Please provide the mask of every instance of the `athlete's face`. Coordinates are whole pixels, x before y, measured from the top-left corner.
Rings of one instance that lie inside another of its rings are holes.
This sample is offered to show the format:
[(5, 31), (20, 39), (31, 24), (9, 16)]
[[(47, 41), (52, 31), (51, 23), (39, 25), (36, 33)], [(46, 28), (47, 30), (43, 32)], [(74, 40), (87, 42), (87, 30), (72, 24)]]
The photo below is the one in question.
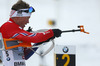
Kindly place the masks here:
[(31, 17), (16, 17), (14, 20), (16, 24), (17, 24), (21, 27), (24, 28), (27, 23), (29, 23), (29, 18)]

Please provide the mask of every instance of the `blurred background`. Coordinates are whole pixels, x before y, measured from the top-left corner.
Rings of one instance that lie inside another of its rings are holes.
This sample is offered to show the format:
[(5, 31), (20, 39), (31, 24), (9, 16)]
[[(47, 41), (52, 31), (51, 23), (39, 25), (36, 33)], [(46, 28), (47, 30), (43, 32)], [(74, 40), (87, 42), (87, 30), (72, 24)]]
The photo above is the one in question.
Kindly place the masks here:
[[(78, 29), (77, 28), (77, 26), (80, 25), (84, 25), (86, 31), (90, 32), (90, 34), (86, 34), (78, 32), (72, 33), (64, 33), (60, 38), (56, 38), (55, 40), (55, 44), (58, 45), (75, 45), (76, 47), (76, 66), (96, 66), (100, 65), (100, 29), (99, 31), (100, 25), (100, 0), (23, 0), (35, 8), (36, 12), (32, 14), (31, 18), (30, 19), (30, 23), (26, 25), (25, 30), (27, 30), (30, 25), (33, 29), (33, 31), (35, 31), (41, 29), (51, 29), (58, 28), (62, 30)], [(26, 61), (26, 65), (29, 66), (39, 66), (43, 63), (44, 63), (43, 66), (54, 66), (54, 48), (50, 53), (45, 56), (43, 60), (40, 56), (39, 56), (36, 54), (33, 55), (30, 59)], [(4, 23), (9, 20), (9, 16), (11, 9), (12, 5), (18, 1), (19, 0), (0, 0), (0, 26)], [(49, 22), (52, 21), (56, 24), (54, 25), (50, 25)]]

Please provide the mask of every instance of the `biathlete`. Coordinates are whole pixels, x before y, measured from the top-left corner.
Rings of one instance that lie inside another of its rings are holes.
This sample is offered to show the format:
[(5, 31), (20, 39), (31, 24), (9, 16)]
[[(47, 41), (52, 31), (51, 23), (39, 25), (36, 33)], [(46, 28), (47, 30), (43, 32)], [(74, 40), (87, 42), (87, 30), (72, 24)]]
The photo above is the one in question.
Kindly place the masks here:
[[(25, 25), (30, 22), (29, 21), (29, 20), (33, 12), (35, 12), (35, 9), (34, 8), (29, 6), (29, 4), (21, 0), (20, 0), (12, 6), (10, 15), (10, 19), (5, 23), (1, 26), (0, 30), (2, 34), (3, 38), (7, 38), (8, 39), (12, 38), (20, 40), (25, 42), (38, 43), (48, 42), (50, 39), (54, 39), (56, 37), (60, 37), (62, 32), (60, 29), (50, 29), (44, 32), (38, 33), (32, 33), (25, 30), (24, 29)], [(28, 59), (34, 52), (27, 48), (24, 48), (25, 58), (26, 59)]]

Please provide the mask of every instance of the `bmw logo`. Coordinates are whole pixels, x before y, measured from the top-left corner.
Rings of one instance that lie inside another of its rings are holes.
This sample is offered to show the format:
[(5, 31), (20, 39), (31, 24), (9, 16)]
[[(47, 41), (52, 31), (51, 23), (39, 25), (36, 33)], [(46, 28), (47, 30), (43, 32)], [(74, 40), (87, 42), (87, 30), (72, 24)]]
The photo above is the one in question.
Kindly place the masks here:
[(69, 51), (68, 46), (67, 48), (66, 46), (62, 49), (64, 53), (67, 53)]
[(7, 57), (6, 60), (9, 61), (10, 61), (10, 57)]

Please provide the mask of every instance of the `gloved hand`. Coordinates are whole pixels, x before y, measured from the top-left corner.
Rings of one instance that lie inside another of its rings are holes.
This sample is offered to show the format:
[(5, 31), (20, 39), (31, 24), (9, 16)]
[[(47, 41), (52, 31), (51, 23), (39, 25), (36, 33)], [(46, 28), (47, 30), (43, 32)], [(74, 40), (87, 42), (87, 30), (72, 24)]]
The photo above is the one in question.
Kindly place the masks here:
[(28, 30), (25, 31), (32, 32), (32, 28), (30, 27), (29, 26)]
[(60, 37), (62, 33), (63, 32), (59, 29), (52, 29), (52, 30), (54, 34), (54, 36), (50, 38), (45, 41), (38, 43), (35, 44), (38, 45), (39, 45), (43, 43), (48, 42), (52, 39), (54, 39), (56, 37)]
[(53, 33), (54, 33), (54, 37), (60, 37), (62, 33), (63, 32), (59, 29), (52, 29)]

